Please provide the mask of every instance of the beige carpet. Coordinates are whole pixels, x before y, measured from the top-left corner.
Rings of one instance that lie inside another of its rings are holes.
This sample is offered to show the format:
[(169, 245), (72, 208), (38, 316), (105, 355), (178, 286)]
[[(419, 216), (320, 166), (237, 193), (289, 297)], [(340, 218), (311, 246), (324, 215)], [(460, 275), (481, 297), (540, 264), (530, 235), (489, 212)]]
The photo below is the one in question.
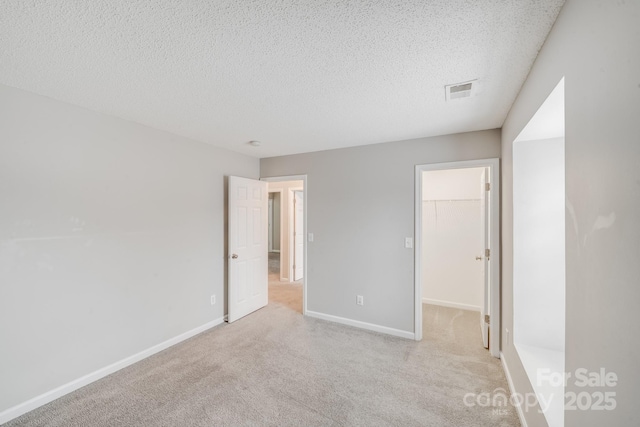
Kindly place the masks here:
[(286, 304), (272, 300), (268, 306), (232, 324), (224, 324), (120, 371), (10, 422), (7, 426), (385, 426), (519, 426), (515, 409), (509, 408), (502, 414), (495, 414), (490, 407), (467, 407), (462, 401), (466, 393), (490, 392), (499, 387), (508, 389), (499, 361), (493, 358), (481, 347), (477, 313), (425, 305), (425, 340), (419, 342), (378, 334), (302, 316)]

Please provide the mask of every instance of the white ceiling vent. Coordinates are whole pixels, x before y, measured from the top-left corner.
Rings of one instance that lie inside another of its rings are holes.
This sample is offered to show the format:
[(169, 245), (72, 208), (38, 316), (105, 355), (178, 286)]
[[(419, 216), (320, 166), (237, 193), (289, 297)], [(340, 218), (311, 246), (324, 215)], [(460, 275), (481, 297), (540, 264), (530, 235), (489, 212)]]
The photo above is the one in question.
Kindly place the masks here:
[(477, 79), (476, 80), (460, 83), (445, 86), (445, 91), (446, 101), (449, 101), (463, 98), (467, 98), (475, 95), (478, 83)]

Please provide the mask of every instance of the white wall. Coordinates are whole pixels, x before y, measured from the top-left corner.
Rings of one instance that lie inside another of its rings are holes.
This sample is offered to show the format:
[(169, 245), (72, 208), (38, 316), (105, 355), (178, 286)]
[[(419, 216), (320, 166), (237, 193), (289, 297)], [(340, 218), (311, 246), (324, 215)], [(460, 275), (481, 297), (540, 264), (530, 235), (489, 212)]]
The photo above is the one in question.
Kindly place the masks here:
[[(307, 174), (307, 220), (308, 232), (314, 233), (314, 242), (307, 245), (307, 307), (309, 311), (357, 322), (359, 326), (374, 326), (383, 328), (384, 332), (412, 334), (414, 330), (414, 250), (404, 248), (404, 238), (414, 236), (414, 193), (415, 165), (423, 164), (499, 157), (500, 130), (484, 131), (380, 144), (297, 155), (261, 159), (261, 176), (274, 176)], [(356, 306), (356, 295), (364, 295), (364, 306)]]
[[(565, 368), (569, 373), (581, 368), (598, 371), (601, 367), (616, 373), (620, 380), (614, 389), (596, 388), (585, 391), (612, 391), (616, 393), (617, 408), (612, 411), (565, 411), (565, 426), (640, 425), (640, 414), (637, 409), (637, 397), (640, 392), (640, 364), (640, 342), (637, 338), (637, 326), (640, 322), (640, 262), (640, 228), (637, 223), (640, 216), (640, 78), (640, 29), (638, 25), (640, 1), (610, 2), (595, 0), (567, 0), (503, 126), (502, 135), (502, 222), (503, 269), (502, 274), (502, 350), (518, 393), (532, 392), (531, 387), (512, 343), (505, 332), (513, 329), (513, 226), (512, 143), (561, 78), (565, 77), (566, 289), (566, 351)], [(528, 425), (532, 427), (547, 425), (544, 418), (535, 408), (526, 413)], [(580, 393), (586, 390), (569, 381), (566, 391)]]
[(280, 275), (282, 281), (293, 281), (292, 269), (293, 263), (291, 248), (293, 244), (292, 237), (292, 229), (291, 218), (293, 218), (293, 190), (303, 190), (304, 183), (301, 179), (294, 181), (274, 181), (268, 183), (269, 191), (280, 191), (278, 199), (280, 202), (280, 212), (279, 210), (280, 223), (278, 227), (281, 233), (280, 243), (279, 247), (280, 251), (281, 268)]
[(479, 200), (481, 192), (481, 175), (484, 168), (463, 168), (461, 169), (445, 170), (427, 171), (423, 173), (423, 200)]
[[(5, 86), (0, 86), (0, 319), (0, 412), (197, 327), (223, 319), (225, 294), (225, 176), (231, 174), (256, 178), (260, 175), (258, 160)], [(218, 305), (210, 306), (210, 294), (217, 294)]]
[(517, 141), (513, 148), (513, 198), (514, 220), (513, 224), (514, 266), (514, 325), (512, 337), (515, 343), (563, 352), (565, 347), (565, 207), (564, 162), (564, 137), (531, 141)]
[(542, 409), (550, 427), (561, 427), (564, 420), (564, 386), (560, 383), (540, 382), (538, 372), (543, 369), (559, 374), (564, 372), (565, 348), (565, 177), (564, 137), (548, 139), (527, 141), (516, 140), (513, 145), (513, 305), (514, 309), (512, 338), (531, 384), (539, 397), (550, 403)]
[(481, 219), (481, 175), (484, 168), (459, 169), (423, 172), (422, 265), (422, 288), (423, 302), (426, 303), (479, 311), (483, 303), (483, 263), (474, 259), (478, 256), (484, 256), (483, 225)]

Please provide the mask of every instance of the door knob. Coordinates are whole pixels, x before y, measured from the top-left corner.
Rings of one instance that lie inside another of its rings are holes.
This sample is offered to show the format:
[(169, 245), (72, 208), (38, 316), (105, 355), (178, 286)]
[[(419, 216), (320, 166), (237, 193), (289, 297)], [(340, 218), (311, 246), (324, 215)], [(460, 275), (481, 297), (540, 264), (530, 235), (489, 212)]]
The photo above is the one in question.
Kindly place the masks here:
[(237, 259), (238, 257), (238, 255), (236, 254), (232, 254), (231, 257), (233, 259)]
[(482, 257), (476, 256), (475, 259), (478, 260), (482, 260)]

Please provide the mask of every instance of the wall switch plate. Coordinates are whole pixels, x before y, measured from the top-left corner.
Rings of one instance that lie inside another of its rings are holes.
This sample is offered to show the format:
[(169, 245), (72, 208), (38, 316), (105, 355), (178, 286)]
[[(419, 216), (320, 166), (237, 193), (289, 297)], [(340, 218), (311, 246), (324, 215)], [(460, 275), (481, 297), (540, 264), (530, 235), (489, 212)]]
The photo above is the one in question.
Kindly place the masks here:
[(215, 305), (216, 303), (216, 295), (211, 295), (210, 299), (211, 305)]
[(409, 237), (407, 237), (405, 238), (405, 242), (404, 244), (407, 249), (413, 248), (413, 238)]
[(312, 233), (308, 233), (308, 242), (313, 242), (314, 240), (314, 234)]
[(361, 295), (357, 295), (356, 302), (356, 304), (362, 306), (364, 305), (363, 296)]

